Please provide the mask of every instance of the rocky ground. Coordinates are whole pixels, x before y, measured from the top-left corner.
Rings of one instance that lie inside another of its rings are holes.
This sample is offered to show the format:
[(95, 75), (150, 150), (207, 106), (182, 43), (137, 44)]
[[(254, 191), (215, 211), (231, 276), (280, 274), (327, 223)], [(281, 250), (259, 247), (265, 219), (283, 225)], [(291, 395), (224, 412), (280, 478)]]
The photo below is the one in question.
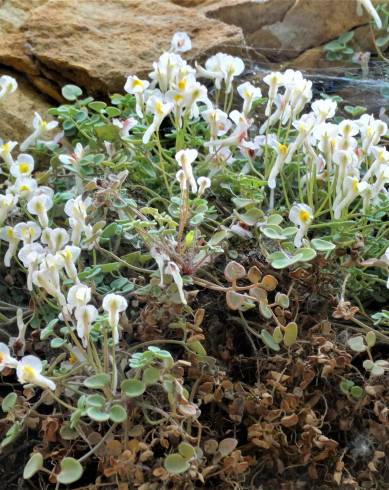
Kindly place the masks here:
[(5, 104), (0, 104), (0, 133), (3, 138), (22, 139), (29, 130), (31, 111), (43, 111), (55, 101), (61, 101), (60, 89), (64, 84), (73, 83), (85, 88), (86, 92), (101, 96), (121, 90), (126, 76), (131, 73), (145, 75), (162, 50), (168, 48), (172, 33), (186, 30), (193, 40), (193, 50), (188, 54), (191, 59), (202, 58), (217, 50), (234, 52), (261, 65), (278, 64), (281, 68), (290, 65), (307, 69), (327, 65), (320, 46), (354, 28), (358, 50), (369, 49), (368, 17), (357, 15), (355, 0), (103, 0), (0, 0), (0, 72), (15, 75), (20, 84), (20, 90)]

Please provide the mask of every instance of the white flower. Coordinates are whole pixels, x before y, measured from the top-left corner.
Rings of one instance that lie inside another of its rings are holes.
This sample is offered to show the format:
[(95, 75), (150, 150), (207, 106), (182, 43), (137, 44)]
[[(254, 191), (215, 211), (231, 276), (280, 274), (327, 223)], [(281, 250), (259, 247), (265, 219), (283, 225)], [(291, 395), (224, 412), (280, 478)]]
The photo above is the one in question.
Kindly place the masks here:
[(186, 52), (192, 49), (192, 45), (191, 40), (187, 33), (185, 32), (176, 32), (173, 36), (171, 43), (171, 51), (176, 53), (183, 52), (181, 53)]
[(39, 114), (35, 112), (34, 117), (32, 123), (34, 130), (33, 132), (20, 146), (21, 151), (25, 151), (29, 147), (33, 145), (37, 142), (40, 137), (51, 131), (58, 126), (58, 121), (51, 121), (49, 122), (43, 119)]
[(67, 276), (75, 282), (77, 283), (78, 281), (77, 269), (74, 264), (78, 259), (82, 250), (77, 246), (71, 245), (67, 245), (64, 249), (58, 252), (58, 255), (62, 257), (64, 262), (64, 266)]
[(231, 134), (227, 138), (216, 140), (212, 140), (204, 145), (207, 146), (211, 149), (215, 147), (219, 150), (220, 148), (234, 146), (239, 146), (242, 142), (248, 138), (248, 130), (252, 122), (249, 118), (248, 120), (245, 115), (234, 109), (229, 115), (230, 119), (234, 122), (236, 126)]
[(363, 6), (371, 17), (373, 18), (376, 25), (378, 29), (382, 29), (382, 23), (381, 19), (373, 5), (371, 0), (357, 0), (358, 4), (358, 7)]
[(179, 183), (181, 191), (182, 192), (183, 192), (187, 191), (188, 187), (188, 182), (184, 171), (182, 169), (176, 172), (176, 179)]
[(285, 145), (277, 142), (273, 147), (276, 151), (277, 157), (270, 172), (268, 179), (268, 185), (270, 189), (276, 189), (276, 180), (280, 172), (282, 167), (284, 164), (288, 154), (288, 147)]
[(74, 199), (70, 199), (65, 205), (64, 210), (66, 215), (69, 216), (69, 223), (72, 229), (72, 242), (76, 245), (80, 244), (81, 237), (81, 233), (86, 230), (87, 210), (93, 201), (89, 197), (83, 200), (81, 195)]
[(142, 139), (143, 143), (146, 144), (148, 143), (153, 133), (158, 131), (161, 124), (164, 118), (172, 111), (173, 107), (173, 103), (169, 102), (168, 103), (164, 103), (161, 97), (156, 96), (152, 96), (147, 102), (146, 106), (149, 113), (153, 113), (154, 116), (151, 124), (145, 132)]
[(55, 229), (46, 228), (42, 233), (41, 243), (49, 245), (48, 246), (49, 251), (54, 254), (60, 250), (62, 250), (69, 240), (69, 236), (67, 231), (63, 228), (53, 228)]
[(311, 114), (304, 114), (299, 120), (295, 120), (292, 124), (297, 129), (298, 133), (296, 139), (289, 147), (287, 156), (284, 163), (289, 163), (292, 159), (294, 154), (309, 137), (314, 127), (316, 122), (315, 117)]
[(54, 391), (56, 387), (55, 383), (51, 380), (41, 374), (43, 368), (41, 360), (37, 357), (32, 355), (27, 355), (20, 360), (17, 366), (16, 374), (20, 383), (25, 384), (35, 385), (45, 389), (47, 388)]
[(75, 308), (81, 307), (86, 305), (90, 302), (91, 298), (91, 288), (84, 284), (80, 283), (72, 286), (69, 290), (67, 296), (67, 302), (69, 307), (71, 311)]
[(270, 117), (272, 104), (273, 104), (279, 88), (283, 84), (284, 76), (279, 72), (272, 72), (263, 78), (264, 83), (269, 86), (268, 96), (268, 100), (267, 105), (265, 111), (265, 115)]
[(72, 166), (79, 170), (79, 161), (83, 158), (85, 150), (84, 149), (81, 143), (77, 143), (75, 147), (73, 152), (69, 155), (62, 154), (58, 156), (59, 159), (61, 163)]
[(12, 194), (7, 194), (5, 195), (0, 195), (0, 225), (2, 225), (7, 218), (10, 213), (10, 212), (14, 210), (18, 201), (18, 200), (17, 196), (13, 196)]
[(175, 53), (165, 52), (160, 57), (158, 61), (153, 63), (153, 71), (149, 75), (153, 82), (153, 87), (157, 82), (162, 92), (166, 92), (176, 80), (177, 77), (181, 78), (184, 72), (188, 72), (193, 71), (181, 57), (181, 56)]
[(198, 197), (200, 197), (204, 194), (205, 190), (211, 187), (211, 179), (207, 177), (203, 176), (202, 176), (197, 179), (198, 189)]
[(57, 262), (57, 257), (51, 255), (51, 257), (48, 256), (41, 264), (41, 269), (33, 272), (32, 277), (32, 283), (39, 287), (43, 289), (51, 296), (56, 299), (61, 306), (65, 306), (66, 302), (65, 298), (60, 289), (59, 270), (61, 268), (61, 264)]
[(242, 112), (247, 116), (250, 112), (254, 101), (258, 100), (262, 97), (262, 93), (260, 88), (253, 86), (250, 82), (246, 82), (241, 84), (236, 88), (239, 94), (244, 100)]
[(102, 306), (104, 310), (108, 313), (108, 322), (112, 330), (112, 338), (115, 345), (119, 342), (119, 331), (118, 327), (119, 323), (119, 316), (121, 312), (125, 311), (128, 305), (127, 301), (123, 296), (112, 293), (105, 295), (103, 301)]
[(10, 267), (12, 257), (14, 256), (18, 248), (19, 238), (15, 236), (15, 232), (13, 227), (10, 226), (6, 226), (0, 229), (0, 238), (5, 241), (9, 244), (8, 248), (4, 256), (4, 264), (6, 267)]
[(328, 119), (334, 117), (335, 113), (336, 113), (337, 105), (336, 101), (334, 101), (328, 98), (329, 99), (321, 99), (314, 101), (311, 105), (312, 110), (317, 119), (317, 123), (323, 123)]
[(34, 194), (38, 187), (36, 180), (30, 177), (20, 177), (16, 179), (13, 188), (13, 192), (23, 198), (29, 199)]
[(23, 241), (24, 245), (33, 243), (35, 241), (41, 236), (41, 229), (36, 223), (32, 221), (26, 222), (21, 222), (14, 226), (14, 234), (16, 238)]
[(16, 81), (14, 78), (7, 75), (2, 75), (0, 78), (0, 99), (6, 95), (7, 95), (11, 94), (16, 91), (18, 86)]
[[(150, 255), (153, 257), (157, 264), (159, 270), (160, 276), (160, 286), (161, 288), (164, 284), (164, 279), (163, 275), (164, 271), (164, 266), (165, 262), (169, 260), (169, 258), (167, 254), (166, 254), (160, 249), (156, 246), (152, 246), (150, 250)], [(178, 172), (182, 172), (182, 174), (184, 174), (182, 170)]]
[(294, 204), (291, 209), (289, 214), (289, 218), (291, 222), (295, 224), (298, 228), (294, 241), (294, 245), (298, 248), (300, 248), (302, 244), (302, 239), (306, 234), (309, 226), (313, 220), (313, 213), (312, 209), (308, 206), (304, 204)]
[(15, 178), (28, 177), (30, 176), (34, 168), (34, 160), (32, 156), (28, 154), (19, 154), (15, 162), (11, 163), (10, 170), (11, 175), (15, 177)]
[(343, 198), (339, 198), (339, 193), (333, 203), (333, 207), (334, 215), (335, 219), (339, 219), (341, 216), (343, 210), (348, 208), (349, 205), (354, 201), (357, 196), (365, 191), (370, 185), (366, 182), (359, 182), (358, 176), (347, 175), (344, 179), (342, 187), (342, 192)]
[(180, 299), (183, 304), (187, 304), (183, 288), (183, 280), (181, 276), (180, 271), (178, 267), (174, 262), (170, 261), (169, 261), (165, 268), (165, 273), (172, 276), (173, 279), (175, 283), (179, 293)]
[(237, 57), (222, 53), (218, 53), (206, 60), (205, 69), (198, 65), (196, 67), (199, 75), (203, 77), (213, 79), (215, 83), (215, 87), (220, 90), (221, 86), (221, 81), (224, 80), (226, 89), (226, 93), (230, 93), (232, 89), (232, 85), (234, 77), (238, 76), (243, 72), (245, 67), (243, 61)]
[(23, 311), (21, 308), (17, 308), (16, 315), (16, 319), (18, 331), (18, 337), (10, 337), (9, 341), (9, 345), (12, 349), (15, 354), (19, 356), (24, 356), (26, 344), (25, 340), (25, 336), (27, 328), (27, 324), (24, 323), (23, 316)]
[(89, 337), (93, 322), (95, 321), (98, 315), (98, 310), (92, 305), (84, 305), (76, 308), (74, 314), (77, 321), (77, 334), (82, 341), (83, 346), (85, 347), (88, 345)]
[(219, 109), (210, 109), (202, 112), (201, 115), (204, 119), (209, 125), (210, 131), (210, 136), (211, 140), (215, 139), (219, 136), (222, 136), (228, 132), (232, 125), (232, 122), (228, 119), (228, 115), (224, 112)]
[(44, 228), (48, 226), (48, 218), (47, 211), (51, 209), (53, 205), (53, 201), (51, 197), (50, 197), (45, 194), (41, 194), (31, 198), (28, 202), (27, 209), (30, 214), (38, 216), (39, 221), (42, 227)]
[(11, 155), (12, 150), (16, 147), (18, 143), (15, 141), (9, 141), (5, 143), (0, 138), (0, 157), (6, 162), (9, 167), (12, 165), (13, 161), (12, 154)]
[(0, 372), (2, 372), (6, 367), (11, 368), (16, 368), (18, 364), (18, 361), (11, 356), (9, 347), (5, 344), (4, 343), (0, 343)]
[(128, 118), (124, 120), (121, 120), (116, 118), (112, 119), (112, 124), (120, 129), (119, 133), (121, 137), (128, 137), (129, 135), (130, 130), (137, 125), (137, 122), (135, 118), (131, 117)]
[(129, 76), (125, 84), (124, 89), (129, 94), (135, 95), (136, 103), (136, 111), (137, 115), (141, 118), (143, 117), (144, 103), (144, 95), (145, 90), (149, 87), (150, 83), (146, 80), (142, 80), (135, 76)]
[(32, 282), (33, 274), (37, 269), (39, 264), (44, 256), (44, 251), (42, 245), (38, 243), (25, 244), (19, 251), (18, 257), (21, 261), (28, 271), (27, 280), (27, 284), (28, 290), (32, 291)]
[(192, 164), (196, 159), (198, 155), (197, 150), (193, 149), (184, 149), (176, 153), (175, 158), (178, 164), (182, 169), (185, 175), (185, 176), (191, 187), (191, 192), (196, 193), (197, 191), (197, 184), (193, 174)]

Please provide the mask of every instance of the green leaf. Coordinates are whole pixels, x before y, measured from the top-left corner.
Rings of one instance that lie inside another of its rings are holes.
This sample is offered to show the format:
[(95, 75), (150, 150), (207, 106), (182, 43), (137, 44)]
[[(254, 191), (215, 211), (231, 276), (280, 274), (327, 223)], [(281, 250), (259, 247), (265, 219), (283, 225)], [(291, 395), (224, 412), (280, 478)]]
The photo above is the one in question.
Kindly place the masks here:
[(339, 385), (340, 389), (345, 395), (349, 395), (351, 387), (354, 386), (354, 382), (353, 382), (350, 380), (345, 379), (341, 381)]
[(54, 349), (62, 347), (66, 342), (66, 340), (61, 338), (53, 338), (50, 343), (50, 347)]
[(73, 101), (77, 99), (83, 93), (81, 88), (75, 85), (70, 84), (63, 86), (61, 91), (64, 98), (69, 101)]
[(124, 422), (127, 418), (128, 417), (127, 413), (125, 409), (122, 405), (116, 404), (111, 407), (109, 414), (110, 419), (114, 422), (116, 423), (120, 423)]
[(101, 389), (108, 385), (110, 381), (110, 377), (108, 374), (104, 373), (100, 373), (89, 377), (84, 380), (83, 385), (89, 388), (100, 389)]
[(306, 247), (307, 248), (303, 248), (305, 247), (298, 249), (298, 253), (293, 257), (298, 261), (308, 262), (314, 259), (317, 255), (316, 251), (313, 249)]
[(260, 335), (262, 340), (266, 346), (275, 351), (280, 351), (280, 347), (277, 342), (276, 342), (272, 336), (267, 330), (263, 329), (262, 330)]
[(371, 348), (376, 344), (376, 335), (374, 331), (369, 331), (365, 336), (365, 340), (368, 347)]
[(98, 407), (92, 407), (94, 406), (87, 408), (86, 413), (90, 419), (91, 419), (98, 422), (104, 422), (110, 419), (110, 414), (104, 411), (102, 408)]
[(287, 347), (291, 346), (296, 342), (298, 334), (298, 327), (296, 323), (295, 322), (291, 322), (285, 327), (284, 334), (284, 345)]
[(90, 103), (89, 102), (88, 107), (97, 112), (100, 112), (104, 110), (107, 106), (107, 104), (103, 102), (99, 101), (94, 101)]
[(114, 235), (118, 235), (120, 234), (122, 230), (122, 226), (114, 222), (112, 222), (102, 231), (101, 236), (103, 238), (110, 238), (114, 236)]
[(41, 453), (37, 452), (30, 457), (30, 458), (24, 468), (23, 474), (23, 478), (25, 479), (29, 479), (40, 470), (43, 466), (43, 457)]
[(2, 408), (3, 412), (9, 412), (15, 405), (17, 400), (17, 396), (16, 393), (12, 392), (11, 392), (3, 399), (2, 404)]
[(95, 132), (98, 138), (105, 141), (109, 141), (111, 142), (117, 140), (119, 137), (119, 133), (120, 129), (116, 126), (108, 124), (100, 127), (95, 127)]
[(287, 237), (283, 234), (283, 230), (280, 226), (276, 225), (264, 225), (266, 226), (261, 226), (260, 231), (266, 236), (271, 239), (278, 240), (285, 240)]
[(199, 340), (194, 340), (196, 341), (191, 341), (187, 342), (187, 347), (198, 355), (201, 356), (206, 356), (207, 354), (205, 349)]
[(288, 308), (289, 306), (289, 297), (285, 294), (278, 292), (275, 297), (275, 301), (277, 304), (283, 308)]
[(335, 244), (334, 244), (331, 242), (325, 240), (319, 239), (314, 239), (312, 240), (311, 241), (311, 245), (318, 251), (330, 251), (336, 248)]
[(281, 215), (277, 214), (273, 214), (267, 218), (266, 223), (268, 225), (280, 225), (283, 220), (283, 218)]
[(283, 338), (283, 334), (282, 330), (280, 326), (278, 326), (274, 329), (272, 337), (277, 344), (279, 344), (282, 342)]
[(146, 387), (145, 383), (140, 380), (136, 379), (126, 379), (128, 380), (124, 380), (121, 384), (121, 389), (124, 394), (129, 397), (137, 397), (142, 395), (145, 391)]
[(357, 336), (349, 339), (348, 340), (348, 344), (351, 349), (356, 352), (363, 352), (367, 350), (367, 347), (362, 336)]
[(78, 438), (79, 436), (78, 432), (74, 429), (72, 428), (70, 423), (66, 423), (62, 424), (59, 432), (62, 439), (67, 440), (74, 440)]
[(188, 443), (184, 442), (181, 442), (178, 447), (179, 454), (184, 458), (186, 459), (190, 459), (195, 456), (196, 452), (194, 447)]
[(158, 382), (160, 378), (160, 370), (154, 367), (149, 367), (144, 370), (143, 375), (143, 382), (147, 385), (149, 385), (154, 384)]
[(80, 479), (83, 473), (83, 469), (80, 463), (75, 459), (71, 457), (66, 457), (61, 461), (60, 466), (61, 470), (59, 474), (57, 475), (57, 479), (59, 483), (68, 485), (75, 482)]
[(190, 466), (186, 459), (180, 454), (176, 453), (175, 454), (171, 454), (166, 457), (164, 463), (165, 468), (169, 473), (174, 474), (179, 474), (183, 473), (188, 470)]
[(364, 393), (364, 391), (362, 387), (356, 385), (352, 387), (351, 386), (350, 393), (354, 398), (358, 399), (362, 397)]
[(92, 407), (101, 407), (105, 406), (106, 402), (106, 400), (102, 395), (98, 394), (94, 394), (92, 395), (88, 395), (86, 398), (86, 405)]
[(354, 32), (352, 31), (344, 33), (338, 37), (337, 41), (340, 43), (345, 44), (349, 42), (354, 36)]
[(252, 208), (247, 211), (247, 212), (243, 214), (239, 214), (239, 216), (240, 220), (244, 222), (247, 225), (252, 226), (256, 224), (263, 216), (263, 212), (260, 210), (256, 208)]
[(115, 107), (110, 106), (106, 108), (106, 112), (108, 116), (109, 117), (114, 118), (112, 117), (117, 117), (121, 115), (121, 110)]

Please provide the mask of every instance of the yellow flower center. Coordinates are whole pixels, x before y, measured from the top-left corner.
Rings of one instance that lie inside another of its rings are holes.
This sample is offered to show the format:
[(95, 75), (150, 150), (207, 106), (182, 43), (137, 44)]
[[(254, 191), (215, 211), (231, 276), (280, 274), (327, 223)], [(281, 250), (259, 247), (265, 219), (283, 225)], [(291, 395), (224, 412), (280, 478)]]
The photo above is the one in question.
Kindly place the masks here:
[(0, 365), (2, 362), (3, 364), (5, 360), (5, 356), (4, 353), (0, 353)]
[(22, 192), (29, 191), (30, 189), (28, 185), (24, 184), (22, 184), (21, 186), (20, 184), (19, 191)]
[(182, 79), (178, 82), (178, 86), (179, 90), (184, 91), (186, 87), (187, 83), (186, 79)]
[(142, 87), (144, 86), (142, 85), (144, 85), (142, 81), (138, 79), (134, 79), (133, 82), (133, 88)]
[(358, 191), (358, 179), (354, 178), (352, 182), (352, 189), (354, 193), (357, 193)]
[(299, 213), (299, 218), (302, 223), (306, 224), (310, 219), (310, 213), (308, 211), (304, 210), (300, 210)]
[(163, 116), (163, 106), (161, 101), (157, 101), (155, 105), (155, 111), (159, 116)]
[(7, 143), (3, 144), (1, 147), (1, 151), (5, 153), (8, 153), (10, 150), (10, 145)]
[(20, 173), (28, 173), (29, 169), (29, 165), (27, 163), (23, 162), (22, 162), (20, 163), (19, 164), (19, 169)]
[(279, 152), (280, 154), (285, 155), (286, 155), (287, 151), (288, 151), (288, 147), (287, 146), (283, 144), (279, 144), (278, 146)]
[(8, 228), (6, 232), (6, 236), (10, 239), (14, 238), (14, 232), (12, 228)]
[(71, 365), (72, 363), (72, 365), (76, 363), (77, 360), (73, 353), (70, 353), (68, 360)]
[(34, 378), (36, 373), (35, 372), (34, 368), (30, 367), (32, 366), (25, 365), (27, 366), (23, 366), (23, 376), (26, 381), (33, 381)]

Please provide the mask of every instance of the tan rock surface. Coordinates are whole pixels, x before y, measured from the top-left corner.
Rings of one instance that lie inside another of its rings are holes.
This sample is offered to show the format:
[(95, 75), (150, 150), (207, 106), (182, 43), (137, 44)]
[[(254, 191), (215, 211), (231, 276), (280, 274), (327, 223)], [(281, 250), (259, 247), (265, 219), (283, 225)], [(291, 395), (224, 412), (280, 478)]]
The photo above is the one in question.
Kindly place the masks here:
[(92, 92), (112, 92), (122, 90), (126, 75), (134, 73), (144, 77), (151, 69), (152, 63), (162, 51), (169, 48), (172, 34), (177, 31), (186, 31), (192, 38), (193, 48), (188, 57), (197, 59), (226, 45), (238, 46), (244, 41), (240, 28), (207, 18), (195, 9), (187, 9), (162, 0), (108, 0), (104, 2), (99, 0), (51, 0), (47, 4), (34, 10), (24, 26), (32, 55), (44, 71), (46, 77), (55, 79), (59, 77), (88, 88)]
[(365, 24), (368, 20), (366, 15), (359, 17), (356, 12), (356, 0), (246, 0), (227, 0), (218, 2), (204, 8), (208, 16), (241, 26), (243, 30), (247, 44), (254, 47), (271, 59), (279, 61), (295, 57), (307, 49), (321, 45), (358, 26)]

